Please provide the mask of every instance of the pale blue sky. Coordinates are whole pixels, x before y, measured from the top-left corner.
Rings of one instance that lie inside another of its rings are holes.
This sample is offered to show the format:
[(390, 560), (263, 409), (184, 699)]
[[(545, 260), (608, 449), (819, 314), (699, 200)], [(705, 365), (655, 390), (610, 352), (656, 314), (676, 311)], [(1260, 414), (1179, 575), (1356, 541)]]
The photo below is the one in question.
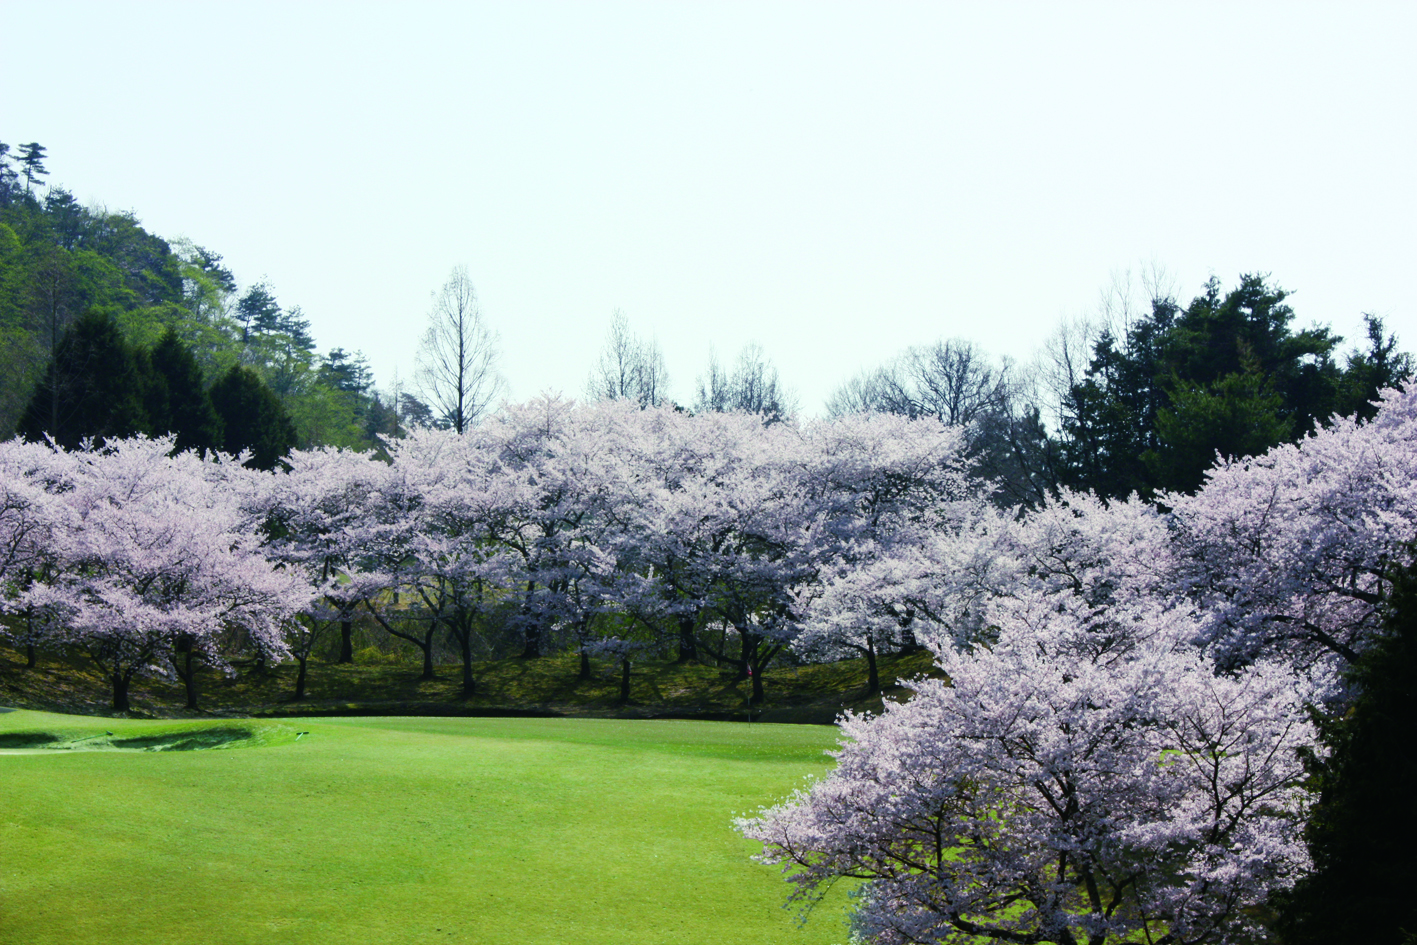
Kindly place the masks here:
[(52, 182), (137, 215), (156, 234), (188, 237), (222, 254), (244, 285), (267, 276), (283, 304), (302, 306), (321, 346), (365, 350), (381, 384), (410, 373), (429, 298), (455, 264), (467, 264), (489, 322), (500, 332), (514, 397), (554, 388), (578, 395), (615, 308), (664, 347), (676, 397), (687, 402), (711, 344), (726, 358), (751, 339), (761, 343), (812, 413), (838, 382), (911, 344), (956, 335), (1023, 360), (1063, 316), (1089, 312), (1115, 272), (1153, 262), (1167, 268), (1189, 298), (1212, 272), (1231, 285), (1242, 271), (1266, 271), (1291, 292), (1301, 326), (1319, 320), (1354, 338), (1364, 310), (1383, 314), (1409, 350), (1417, 350), (1417, 163), (1417, 4), (751, 4), (623, 3), (513, 4), (111, 3), (8, 3), (0, 46), (0, 140), (46, 144)]

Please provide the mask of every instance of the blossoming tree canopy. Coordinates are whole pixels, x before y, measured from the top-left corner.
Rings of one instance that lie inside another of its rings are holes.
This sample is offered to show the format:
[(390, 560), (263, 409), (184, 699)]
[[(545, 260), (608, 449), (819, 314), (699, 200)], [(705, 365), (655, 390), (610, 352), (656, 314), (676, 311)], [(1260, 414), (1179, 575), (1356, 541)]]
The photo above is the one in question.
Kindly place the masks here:
[(53, 557), (54, 569), (19, 593), (9, 606), (43, 614), (51, 641), (83, 648), (112, 680), (115, 708), (127, 709), (127, 686), (136, 672), (159, 668), (164, 657), (179, 643), (195, 648), (212, 665), (223, 666), (222, 636), (239, 632), (251, 647), (275, 660), (288, 653), (282, 625), (312, 593), (300, 575), (275, 568), (266, 558), (240, 502), (242, 478), (250, 473), (226, 457), (203, 459), (191, 453), (172, 454), (171, 438), (137, 438), (72, 452), (53, 448), (50, 469), (35, 468), (32, 482), (47, 486), (50, 513), (46, 552)]
[(1254, 906), (1306, 864), (1296, 825), (1303, 812), (1302, 770), (1296, 750), (1311, 739), (1300, 689), (1285, 668), (1266, 664), (1235, 678), (1222, 678), (1186, 641), (1195, 628), (1184, 610), (1138, 609), (1106, 635), (1039, 600), (1039, 606), (1015, 613), (992, 648), (948, 653), (940, 661), (951, 682), (919, 681), (909, 702), (888, 704), (880, 717), (847, 717), (835, 771), (780, 805), (738, 822), (745, 835), (765, 843), (764, 861), (783, 864), (800, 897), (809, 898), (839, 877), (865, 880), (854, 921), (863, 940), (884, 945), (924, 942), (1107, 942), (1143, 932), (1176, 943), (1225, 942), (1247, 930)]
[(1379, 626), (1379, 607), (1388, 593), (1390, 569), (1412, 559), (1411, 544), (1417, 537), (1417, 390), (1383, 392), (1376, 417), (1367, 423), (1339, 417), (1295, 444), (1278, 446), (1262, 456), (1220, 463), (1208, 474), (1206, 484), (1194, 496), (1169, 495), (1181, 579), (1206, 617), (1206, 635), (1222, 661), (1239, 664), (1263, 654), (1276, 654), (1299, 664), (1350, 663)]

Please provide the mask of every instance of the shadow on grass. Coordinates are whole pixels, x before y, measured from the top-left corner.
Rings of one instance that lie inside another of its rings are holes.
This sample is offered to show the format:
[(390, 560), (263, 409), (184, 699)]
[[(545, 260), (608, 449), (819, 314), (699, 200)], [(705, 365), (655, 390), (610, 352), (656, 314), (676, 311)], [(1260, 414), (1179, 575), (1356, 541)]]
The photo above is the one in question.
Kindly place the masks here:
[[(459, 666), (439, 666), (435, 680), (420, 680), (419, 667), (411, 663), (335, 664), (310, 661), (305, 700), (294, 702), (295, 664), (262, 669), (243, 663), (228, 677), (207, 668), (198, 669), (199, 711), (184, 710), (185, 694), (179, 682), (153, 678), (134, 679), (130, 694), (136, 717), (195, 718), (199, 717), (358, 714), (597, 716), (612, 717), (739, 718), (745, 713), (749, 682), (709, 664), (646, 660), (634, 664), (629, 705), (619, 705), (618, 664), (612, 660), (593, 660), (591, 678), (579, 679), (579, 656), (569, 653), (533, 659), (516, 658), (474, 664), (477, 693), (464, 696)], [(883, 696), (867, 694), (865, 660), (848, 660), (835, 663), (773, 667), (764, 678), (766, 701), (753, 709), (754, 719), (828, 724), (844, 710), (880, 711)], [(108, 683), (86, 658), (65, 654), (40, 654), (37, 667), (25, 669), (23, 653), (0, 646), (0, 705), (92, 715), (114, 715)], [(926, 652), (880, 658), (882, 680), (938, 674)], [(902, 687), (887, 687), (884, 698), (898, 700), (908, 694)]]

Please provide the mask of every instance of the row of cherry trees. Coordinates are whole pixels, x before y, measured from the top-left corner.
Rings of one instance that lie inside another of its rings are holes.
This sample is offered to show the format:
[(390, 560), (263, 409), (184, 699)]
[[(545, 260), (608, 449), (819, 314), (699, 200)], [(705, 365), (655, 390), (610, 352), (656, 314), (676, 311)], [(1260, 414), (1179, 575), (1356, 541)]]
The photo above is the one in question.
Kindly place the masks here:
[(473, 644), (489, 625), (514, 628), (528, 657), (554, 646), (578, 649), (584, 669), (592, 652), (612, 652), (626, 660), (638, 646), (676, 644), (682, 656), (694, 656), (708, 625), (720, 625), (739, 642), (732, 654), (761, 700), (764, 671), (789, 645), (822, 654), (833, 646), (858, 647), (873, 658), (880, 648), (871, 636), (807, 637), (817, 582), (889, 547), (978, 514), (985, 492), (962, 473), (960, 430), (896, 417), (860, 417), (813, 425), (765, 424), (754, 414), (693, 415), (617, 401), (581, 407), (553, 398), (506, 409), (461, 435), (423, 429), (389, 445), (388, 464), (334, 449), (295, 453), (288, 473), (273, 477), (261, 513), (272, 525), (268, 554), (305, 571), (320, 590), (320, 619), (345, 624), (362, 612), (423, 651), (425, 675), (431, 675), (434, 637), (447, 632), (462, 649), (464, 689), (473, 692)]
[(431, 678), (436, 640), (454, 639), (462, 653), (464, 691), (474, 693), (473, 658), (488, 631), (512, 628), (526, 657), (569, 646), (582, 654), (613, 653), (626, 662), (638, 648), (677, 646), (684, 657), (707, 645), (704, 628), (716, 624), (737, 644), (716, 656), (736, 661), (761, 701), (765, 671), (790, 646), (811, 657), (864, 652), (874, 665), (877, 652), (907, 642), (913, 615), (902, 609), (887, 628), (835, 626), (819, 585), (982, 515), (986, 491), (962, 473), (961, 431), (930, 420), (864, 416), (805, 426), (771, 423), (749, 414), (687, 414), (615, 401), (583, 407), (550, 397), (510, 408), (462, 433), (422, 429), (388, 445), (387, 459), (333, 449), (294, 452), (285, 471), (259, 473), (226, 456), (171, 455), (171, 440), (138, 438), (75, 451), (14, 441), (0, 446), (6, 493), (0, 532), (10, 550), (3, 573), (8, 628), (23, 644), (84, 648), (113, 680), (116, 707), (125, 708), (127, 682), (139, 671), (175, 672), (190, 681), (194, 658), (222, 668), (242, 646), (266, 660), (298, 660), (297, 696), (303, 694), (306, 661), (325, 634), (367, 617), (423, 652), (424, 676)]
[(251, 514), (259, 476), (227, 457), (204, 460), (191, 453), (172, 454), (172, 439), (117, 441), (105, 449), (66, 450), (16, 439), (0, 445), (0, 574), (7, 629), (17, 643), (86, 651), (112, 683), (115, 709), (128, 709), (128, 686), (136, 674), (157, 669), (182, 675), (191, 686), (194, 657), (222, 667), (238, 644), (272, 661), (287, 656), (286, 628), (312, 596), (302, 576), (273, 566), (266, 556), (257, 522)]
[(1346, 698), (1342, 670), (1376, 638), (1394, 570), (1410, 565), (1417, 518), (1417, 396), (1387, 391), (1371, 423), (1342, 420), (1258, 457), (1219, 462), (1195, 495), (1164, 494), (1160, 508), (1134, 500), (1107, 504), (1089, 495), (1066, 494), (1034, 512), (1013, 516), (990, 510), (816, 586), (836, 625), (889, 627), (898, 614), (910, 614), (914, 636), (931, 646), (951, 683), (917, 682), (913, 698), (874, 717), (847, 717), (836, 771), (777, 806), (740, 821), (743, 833), (764, 843), (766, 862), (783, 864), (799, 896), (809, 900), (842, 876), (865, 880), (854, 921), (862, 940), (877, 943), (966, 942), (1240, 942), (1263, 938), (1263, 905), (1310, 866), (1301, 831), (1309, 802), (1300, 750), (1315, 750), (1312, 708), (1340, 709)]

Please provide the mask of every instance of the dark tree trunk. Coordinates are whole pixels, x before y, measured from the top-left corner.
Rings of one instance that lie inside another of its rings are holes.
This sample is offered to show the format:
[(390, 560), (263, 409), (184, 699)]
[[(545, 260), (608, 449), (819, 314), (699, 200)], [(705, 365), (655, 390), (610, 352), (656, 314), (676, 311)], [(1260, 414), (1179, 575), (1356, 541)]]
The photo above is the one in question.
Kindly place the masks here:
[(118, 711), (128, 711), (130, 707), (128, 691), (129, 687), (129, 676), (115, 670), (111, 675), (111, 679), (113, 687), (113, 710)]
[(339, 657), (336, 663), (345, 664), (353, 663), (352, 629), (352, 620), (343, 620), (340, 625), (341, 629), (341, 641)]
[(171, 661), (176, 672), (184, 684), (186, 699), (186, 708), (190, 710), (199, 709), (193, 664), (193, 647), (191, 639), (187, 637), (182, 637), (177, 641)]
[[(736, 667), (736, 672), (733, 678), (734, 683), (748, 677), (749, 666), (747, 659), (743, 656), (741, 651), (738, 657), (730, 657), (721, 649), (715, 649), (705, 641), (702, 648), (715, 660), (715, 665), (721, 669), (726, 663)], [(723, 636), (726, 640), (726, 629)]]
[(621, 672), (619, 704), (624, 705), (630, 701), (631, 660), (627, 657), (622, 657), (621, 662)]
[(680, 614), (677, 618), (679, 635), (678, 644), (678, 663), (694, 662), (698, 657), (695, 631), (696, 621), (695, 616), (691, 614)]
[(185, 686), (187, 703), (186, 708), (192, 710), (199, 709), (198, 697), (194, 671), (192, 650), (189, 643), (184, 654), (185, 670), (181, 673)]
[(26, 644), (26, 669), (34, 669), (37, 665), (37, 656), (36, 649), (33, 643)]
[(541, 636), (540, 622), (531, 620), (531, 602), (536, 582), (528, 581), (526, 587), (522, 615), (526, 622), (523, 630), (524, 648), (520, 658), (527, 659), (535, 659), (541, 656), (540, 642)]
[(750, 704), (760, 704), (764, 698), (761, 667), (758, 660), (761, 641), (757, 634), (747, 631), (739, 630), (742, 645), (744, 671), (751, 679), (751, 693)]
[(868, 667), (868, 695), (880, 694), (881, 688), (878, 674), (877, 657), (872, 640), (868, 636), (867, 644), (864, 649)]
[(584, 681), (590, 679), (591, 675), (591, 666), (590, 659), (586, 651), (582, 649), (579, 655), (579, 670), (578, 681)]
[(364, 603), (368, 611), (384, 630), (394, 637), (408, 641), (419, 648), (423, 654), (423, 666), (420, 680), (432, 680), (436, 678), (432, 658), (433, 639), (440, 624), (437, 620), (431, 621), (427, 630), (421, 637), (397, 630), (382, 616), (369, 600), (365, 599)]
[(463, 695), (467, 697), (476, 694), (476, 685), (472, 670), (471, 630), (456, 634), (459, 641), (462, 660), (462, 675)]
[(294, 701), (300, 701), (304, 699), (306, 689), (308, 654), (297, 654), (298, 664), (298, 670), (295, 688)]

